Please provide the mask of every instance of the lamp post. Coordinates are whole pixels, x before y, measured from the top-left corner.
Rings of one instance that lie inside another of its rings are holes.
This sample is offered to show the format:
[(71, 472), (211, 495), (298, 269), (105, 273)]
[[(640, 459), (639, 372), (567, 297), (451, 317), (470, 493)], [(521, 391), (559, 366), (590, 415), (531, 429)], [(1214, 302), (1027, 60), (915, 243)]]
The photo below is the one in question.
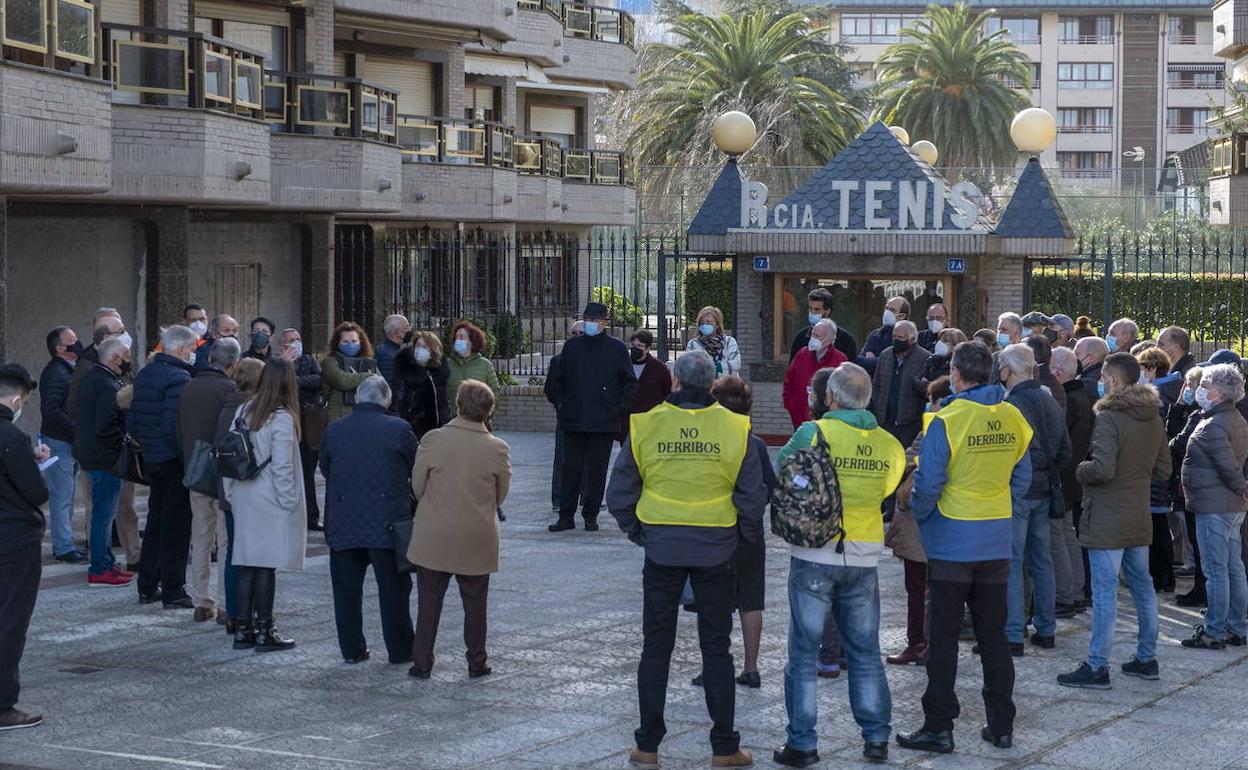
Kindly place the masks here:
[(938, 151), (935, 145), (931, 142), (927, 140), (920, 140), (911, 145), (911, 149), (917, 157), (929, 166), (935, 167), (939, 157)]
[(1018, 112), (1010, 125), (1010, 135), (1017, 148), (1021, 151), (1032, 155), (1033, 159), (1052, 145), (1055, 140), (1057, 131), (1056, 122), (1052, 114), (1042, 108), (1032, 107)]
[(757, 130), (754, 122), (750, 116), (741, 111), (729, 111), (718, 116), (713, 123), (711, 129), (712, 138), (717, 148), (729, 156), (729, 162), (736, 162), (737, 158), (752, 148), (757, 138)]

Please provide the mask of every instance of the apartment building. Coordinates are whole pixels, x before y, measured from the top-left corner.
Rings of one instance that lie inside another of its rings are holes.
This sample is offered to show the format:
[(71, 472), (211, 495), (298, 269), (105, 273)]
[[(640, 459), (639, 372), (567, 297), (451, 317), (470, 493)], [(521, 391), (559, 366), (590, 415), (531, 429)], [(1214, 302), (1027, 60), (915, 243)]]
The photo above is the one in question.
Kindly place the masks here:
[[(1208, 188), (1209, 200), (1208, 216), (1210, 223), (1241, 226), (1248, 222), (1248, 131), (1236, 130), (1234, 125), (1218, 125), (1219, 135), (1210, 143)], [(1248, 82), (1248, 0), (1220, 0), (1213, 5), (1214, 32), (1211, 47), (1213, 55), (1225, 61), (1229, 72), (1230, 87), (1243, 94)], [(1242, 125), (1245, 117), (1240, 109), (1232, 105), (1227, 115), (1238, 125)]]
[(596, 96), (635, 85), (634, 17), (618, 9), (547, 0), (2, 0), (3, 44), (0, 66), (0, 233), (0, 351), (5, 359), (43, 366), (43, 334), (55, 323), (69, 323), (89, 338), (90, 310), (103, 304), (120, 307), (139, 343), (153, 345), (160, 326), (177, 321), (188, 301), (247, 320), (260, 313), (303, 330), (308, 349), (322, 348), (334, 323), (349, 317), (376, 331), (386, 312), (408, 312), (423, 326), (466, 315), (483, 317), (539, 305), (549, 314), (571, 316), (587, 296), (588, 266), (579, 242), (597, 228), (630, 226), (635, 218), (632, 163), (622, 151), (595, 146)]
[[(1117, 174), (1117, 168), (1159, 169), (1167, 158), (1210, 137), (1215, 130), (1207, 125), (1214, 105), (1223, 105), (1226, 66), (1209, 52), (1214, 36), (1214, 15), (1207, 0), (1054, 0), (1047, 2), (1004, 0), (992, 3), (973, 0), (972, 7), (998, 9), (998, 16), (988, 22), (992, 29), (1003, 28), (1032, 62), (1031, 102), (1056, 116), (1059, 134), (1055, 145), (1040, 157), (1043, 163), (1061, 168), (1063, 179), (1120, 180), (1125, 184), (1137, 183), (1135, 174)], [(863, 86), (875, 82), (875, 64), (890, 44), (902, 41), (900, 30), (922, 13), (925, 3), (903, 0), (837, 0), (829, 32), (832, 38), (853, 46), (852, 56)], [(1143, 148), (1143, 159), (1136, 160), (1135, 148)]]

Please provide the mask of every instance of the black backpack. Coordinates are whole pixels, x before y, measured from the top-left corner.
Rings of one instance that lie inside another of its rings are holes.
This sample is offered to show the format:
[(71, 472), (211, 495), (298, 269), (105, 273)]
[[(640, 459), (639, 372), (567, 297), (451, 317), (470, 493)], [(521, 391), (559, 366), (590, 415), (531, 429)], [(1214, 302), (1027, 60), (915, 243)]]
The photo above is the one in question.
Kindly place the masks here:
[(252, 479), (271, 462), (271, 457), (262, 463), (257, 463), (250, 436), (250, 432), (242, 415), (236, 417), (233, 429), (229, 431), (216, 442), (214, 452), (218, 473), (220, 477), (246, 481)]

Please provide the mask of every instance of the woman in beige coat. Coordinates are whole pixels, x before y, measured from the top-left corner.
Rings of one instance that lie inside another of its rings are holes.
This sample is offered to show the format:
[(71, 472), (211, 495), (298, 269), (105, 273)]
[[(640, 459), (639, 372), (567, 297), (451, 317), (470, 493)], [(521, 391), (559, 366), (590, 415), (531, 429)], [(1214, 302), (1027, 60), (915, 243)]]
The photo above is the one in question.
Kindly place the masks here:
[(299, 451), (298, 392), (293, 362), (276, 356), (265, 363), (255, 395), (237, 409), (234, 417), (248, 428), (256, 462), (264, 466), (249, 480), (223, 479), (223, 492), (233, 514), (232, 563), (234, 567), (237, 615), (234, 648), (261, 652), (288, 649), (296, 643), (279, 635), (272, 625), (276, 570), (302, 571), (306, 544), (306, 504)]
[(494, 409), (494, 396), (488, 385), (476, 380), (462, 381), (456, 394), (457, 416), (444, 427), (427, 433), (421, 442), (412, 476), (412, 485), (418, 504), (407, 558), (415, 567), (418, 605), (411, 676), (428, 680), (434, 661), (433, 651), (445, 593), (454, 575), (463, 602), (469, 678), (476, 678), (491, 674), (485, 649), (487, 600), (489, 575), (498, 570), (499, 530), (496, 513), (506, 497), (511, 479), (508, 445), (488, 431), (485, 424)]

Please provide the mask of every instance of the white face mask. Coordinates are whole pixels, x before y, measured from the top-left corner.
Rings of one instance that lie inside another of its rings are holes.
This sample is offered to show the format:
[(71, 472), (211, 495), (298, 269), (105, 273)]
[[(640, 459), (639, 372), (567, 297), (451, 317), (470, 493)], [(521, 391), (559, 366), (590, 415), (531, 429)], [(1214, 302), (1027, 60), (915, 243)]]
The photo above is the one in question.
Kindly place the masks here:
[(934, 350), (934, 354), (940, 356), (947, 355), (949, 351), (948, 346), (945, 342), (939, 340), (935, 343)]
[(809, 341), (807, 346), (810, 351), (814, 353), (818, 353), (824, 347), (820, 340), (812, 336)]
[(195, 351), (189, 348), (185, 356), (182, 360), (189, 365), (193, 365), (196, 359)]
[(22, 413), (23, 400), (21, 396), (16, 396), (13, 401), (8, 405), (13, 413), (13, 421), (16, 422), (20, 417)]
[(301, 340), (297, 340), (292, 342), (288, 345), (288, 349), (292, 357), (296, 359), (299, 358), (303, 355), (303, 348)]
[(927, 323), (929, 331), (934, 334), (939, 333), (944, 327), (944, 322), (938, 319), (929, 319)]
[(1195, 399), (1202, 411), (1208, 411), (1214, 405), (1209, 397), (1207, 389), (1203, 385), (1198, 387), (1195, 393)]
[(890, 309), (886, 308), (883, 313), (882, 318), (882, 324), (885, 326), (894, 326), (897, 320), (895, 313)]
[(132, 348), (133, 344), (133, 339), (128, 332), (123, 331), (117, 338), (124, 344), (126, 348)]
[(424, 346), (417, 346), (413, 348), (413, 357), (417, 364), (424, 365), (431, 359), (431, 354), (428, 348)]
[(189, 328), (202, 338), (207, 331), (208, 327), (205, 321), (199, 320), (189, 323)]

